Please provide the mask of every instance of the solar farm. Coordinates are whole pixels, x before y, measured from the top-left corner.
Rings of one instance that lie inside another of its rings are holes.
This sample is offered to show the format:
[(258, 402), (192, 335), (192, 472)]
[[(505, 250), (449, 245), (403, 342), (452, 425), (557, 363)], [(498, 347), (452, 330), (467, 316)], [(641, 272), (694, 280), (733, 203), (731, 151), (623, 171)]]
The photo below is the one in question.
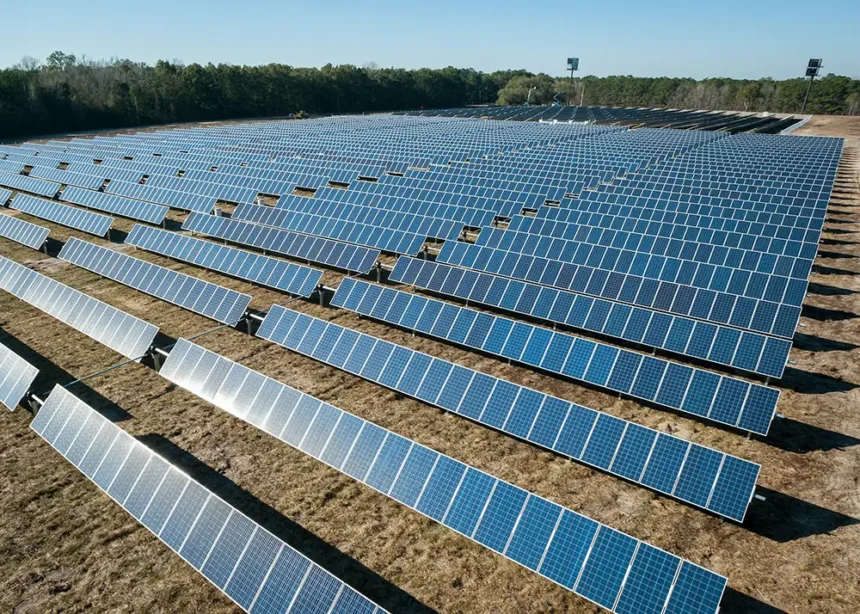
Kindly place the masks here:
[[(815, 135), (815, 119), (790, 135), (742, 132), (737, 121), (691, 130), (692, 114), (599, 110), (553, 122), (503, 109), (491, 117), (466, 110), (204, 125), (0, 145), (0, 400), (3, 407), (0, 602), (13, 612), (102, 611), (378, 614), (385, 612), (616, 612), (620, 614), (715, 614), (719, 612), (856, 612), (860, 597), (858, 355), (856, 205), (860, 204), (860, 139)], [(770, 133), (797, 121), (766, 122)]]

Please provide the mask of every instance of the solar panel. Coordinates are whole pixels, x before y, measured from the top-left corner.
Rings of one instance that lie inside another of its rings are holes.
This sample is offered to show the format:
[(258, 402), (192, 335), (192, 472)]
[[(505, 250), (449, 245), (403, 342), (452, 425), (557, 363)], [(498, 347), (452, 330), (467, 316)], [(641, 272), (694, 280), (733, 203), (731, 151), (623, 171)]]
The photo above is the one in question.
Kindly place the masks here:
[(13, 411), (21, 401), (38, 374), (38, 369), (30, 364), (4, 345), (0, 343), (0, 403)]
[(112, 249), (92, 244), (72, 237), (65, 244), (58, 257), (95, 273), (222, 323), (232, 325), (236, 324), (246, 312), (252, 297), (215, 284), (123, 254)]
[(20, 219), (12, 215), (7, 215), (0, 213), (0, 236), (37, 250), (42, 248), (51, 230)]
[(159, 225), (163, 224), (165, 218), (170, 209), (166, 206), (125, 198), (120, 196), (87, 190), (75, 187), (67, 187), (60, 196), (62, 200), (93, 209), (104, 211), (128, 218)]
[(146, 354), (158, 332), (158, 328), (150, 324), (8, 259), (0, 255), (0, 288), (92, 338), (130, 359), (137, 360)]
[(105, 180), (101, 177), (51, 168), (36, 166), (30, 172), (28, 176), (57, 182), (69, 186), (77, 186), (93, 190), (98, 190), (103, 184)]
[(12, 198), (12, 191), (0, 188), (0, 206), (5, 206), (8, 201)]
[(321, 401), (180, 338), (160, 371), (160, 375), (301, 451), (517, 563), (612, 611), (641, 613), (662, 611), (716, 613), (727, 581), (723, 577), (631, 537)]
[(771, 377), (782, 377), (792, 345), (791, 341), (735, 328), (584, 295), (523, 281), (460, 268), (427, 260), (400, 257), (389, 277), (393, 281), (532, 317), (625, 340), (631, 342)]
[(142, 226), (138, 224), (133, 227), (125, 242), (149, 251), (173, 258), (299, 296), (308, 297), (316, 291), (322, 279), (322, 271), (292, 263), (164, 230)]
[(32, 216), (47, 220), (97, 236), (102, 237), (106, 236), (113, 222), (113, 218), (105, 215), (79, 209), (75, 207), (41, 199), (19, 193), (13, 200), (10, 207)]
[(257, 614), (320, 612), (344, 614), (382, 614), (383, 610), (203, 486), (60, 386), (56, 386), (30, 425), (33, 430), (120, 506), (245, 611)]
[(60, 184), (22, 175), (4, 172), (0, 172), (0, 185), (35, 194), (51, 198), (55, 197), (61, 188)]
[(182, 229), (273, 252), (353, 272), (368, 273), (375, 265), (380, 256), (380, 251), (294, 232), (216, 216), (191, 213), (183, 224)]
[[(257, 333), (261, 337), (330, 365), (483, 424), (729, 518), (741, 521), (752, 497), (759, 469), (758, 465), (677, 439), (563, 400), (352, 330), (274, 305)], [(693, 458), (705, 457), (709, 461), (704, 469), (685, 463), (690, 451)], [(729, 470), (724, 475), (719, 468), (724, 466)]]
[(165, 205), (176, 209), (206, 213), (211, 212), (217, 203), (217, 198), (199, 195), (162, 188), (144, 185), (111, 181), (104, 191), (108, 193), (148, 202)]
[(18, 174), (22, 173), (25, 167), (25, 163), (9, 160), (4, 160), (0, 159), (0, 171), (6, 172), (14, 174)]

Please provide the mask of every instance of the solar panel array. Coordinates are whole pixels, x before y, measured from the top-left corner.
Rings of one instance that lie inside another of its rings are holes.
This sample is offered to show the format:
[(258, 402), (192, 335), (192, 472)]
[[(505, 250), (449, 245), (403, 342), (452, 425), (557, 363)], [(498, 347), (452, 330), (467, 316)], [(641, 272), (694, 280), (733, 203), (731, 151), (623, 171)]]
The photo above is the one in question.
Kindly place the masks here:
[(37, 250), (42, 248), (50, 232), (50, 229), (19, 219), (16, 216), (0, 214), (0, 236)]
[(75, 187), (67, 187), (60, 196), (62, 200), (92, 209), (103, 211), (124, 217), (159, 225), (163, 224), (169, 208), (164, 206), (135, 200), (101, 192), (97, 192)]
[(287, 386), (182, 339), (171, 352), (160, 372), (165, 378), (281, 440), (424, 515), (580, 595), (619, 614), (674, 612), (716, 612), (727, 579), (476, 469)]
[(732, 519), (742, 520), (752, 497), (759, 470), (758, 465), (705, 448), (531, 389), (362, 333), (279, 306), (273, 306), (256, 335), (325, 363), (496, 429)]
[(163, 230), (136, 224), (124, 242), (149, 251), (173, 258), (299, 296), (308, 297), (316, 291), (322, 279), (322, 271), (250, 252)]
[(58, 257), (95, 273), (222, 323), (234, 325), (243, 317), (251, 300), (249, 295), (240, 293), (209, 282), (126, 255), (112, 249), (100, 246), (72, 237), (65, 244)]
[(39, 373), (37, 369), (0, 342), (0, 404), (13, 411), (22, 400)]
[(735, 427), (761, 434), (767, 434), (779, 395), (778, 390), (593, 341), (529, 324), (354, 279), (344, 279), (333, 300), (333, 304), (387, 322), (591, 384)]
[(0, 288), (92, 338), (130, 359), (137, 360), (146, 354), (158, 332), (158, 328), (137, 318), (4, 257), (0, 256)]
[(182, 225), (183, 229), (240, 244), (353, 272), (368, 273), (375, 265), (380, 255), (380, 251), (294, 232), (216, 216), (191, 213)]
[(106, 236), (114, 220), (109, 216), (83, 210), (67, 205), (46, 200), (23, 194), (18, 194), (13, 200), (10, 207), (32, 216), (47, 220), (97, 236), (102, 237)]
[(31, 424), (33, 430), (112, 499), (246, 612), (268, 614), (323, 612), (330, 614), (382, 614), (383, 610), (190, 477), (60, 386), (56, 386)]

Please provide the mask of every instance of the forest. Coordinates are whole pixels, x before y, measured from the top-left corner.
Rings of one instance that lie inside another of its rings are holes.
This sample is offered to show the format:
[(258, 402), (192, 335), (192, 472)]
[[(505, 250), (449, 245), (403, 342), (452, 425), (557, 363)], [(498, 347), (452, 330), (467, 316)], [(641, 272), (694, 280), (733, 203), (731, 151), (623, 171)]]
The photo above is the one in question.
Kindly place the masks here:
[[(560, 78), (518, 70), (487, 72), (452, 67), (414, 70), (346, 65), (303, 68), (280, 64), (253, 66), (183, 64), (178, 61), (158, 61), (154, 66), (120, 59), (105, 61), (79, 60), (75, 55), (55, 51), (44, 62), (28, 57), (13, 67), (0, 70), (0, 140), (101, 129), (113, 129), (180, 122), (287, 116), (295, 114), (314, 115), (442, 108), (481, 104), (550, 104), (557, 102), (592, 105), (635, 106), (785, 112), (800, 112), (808, 82), (804, 79), (774, 80), (647, 78), (627, 76)], [(834, 114), (860, 114), (860, 80), (828, 74), (813, 84), (806, 112)]]

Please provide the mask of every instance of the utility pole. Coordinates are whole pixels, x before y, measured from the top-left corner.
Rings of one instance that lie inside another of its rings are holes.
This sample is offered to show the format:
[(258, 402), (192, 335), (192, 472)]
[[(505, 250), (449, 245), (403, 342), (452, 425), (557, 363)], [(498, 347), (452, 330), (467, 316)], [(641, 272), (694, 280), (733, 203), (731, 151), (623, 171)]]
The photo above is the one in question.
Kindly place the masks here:
[(568, 96), (568, 105), (572, 105), (573, 89), (574, 72), (578, 69), (579, 58), (567, 58), (567, 67), (570, 72), (570, 92)]
[(804, 114), (808, 99), (814, 79), (819, 73), (820, 69), (823, 65), (823, 59), (810, 59), (807, 66), (805, 76), (809, 78), (809, 81), (804, 100), (802, 105), (801, 114)]

